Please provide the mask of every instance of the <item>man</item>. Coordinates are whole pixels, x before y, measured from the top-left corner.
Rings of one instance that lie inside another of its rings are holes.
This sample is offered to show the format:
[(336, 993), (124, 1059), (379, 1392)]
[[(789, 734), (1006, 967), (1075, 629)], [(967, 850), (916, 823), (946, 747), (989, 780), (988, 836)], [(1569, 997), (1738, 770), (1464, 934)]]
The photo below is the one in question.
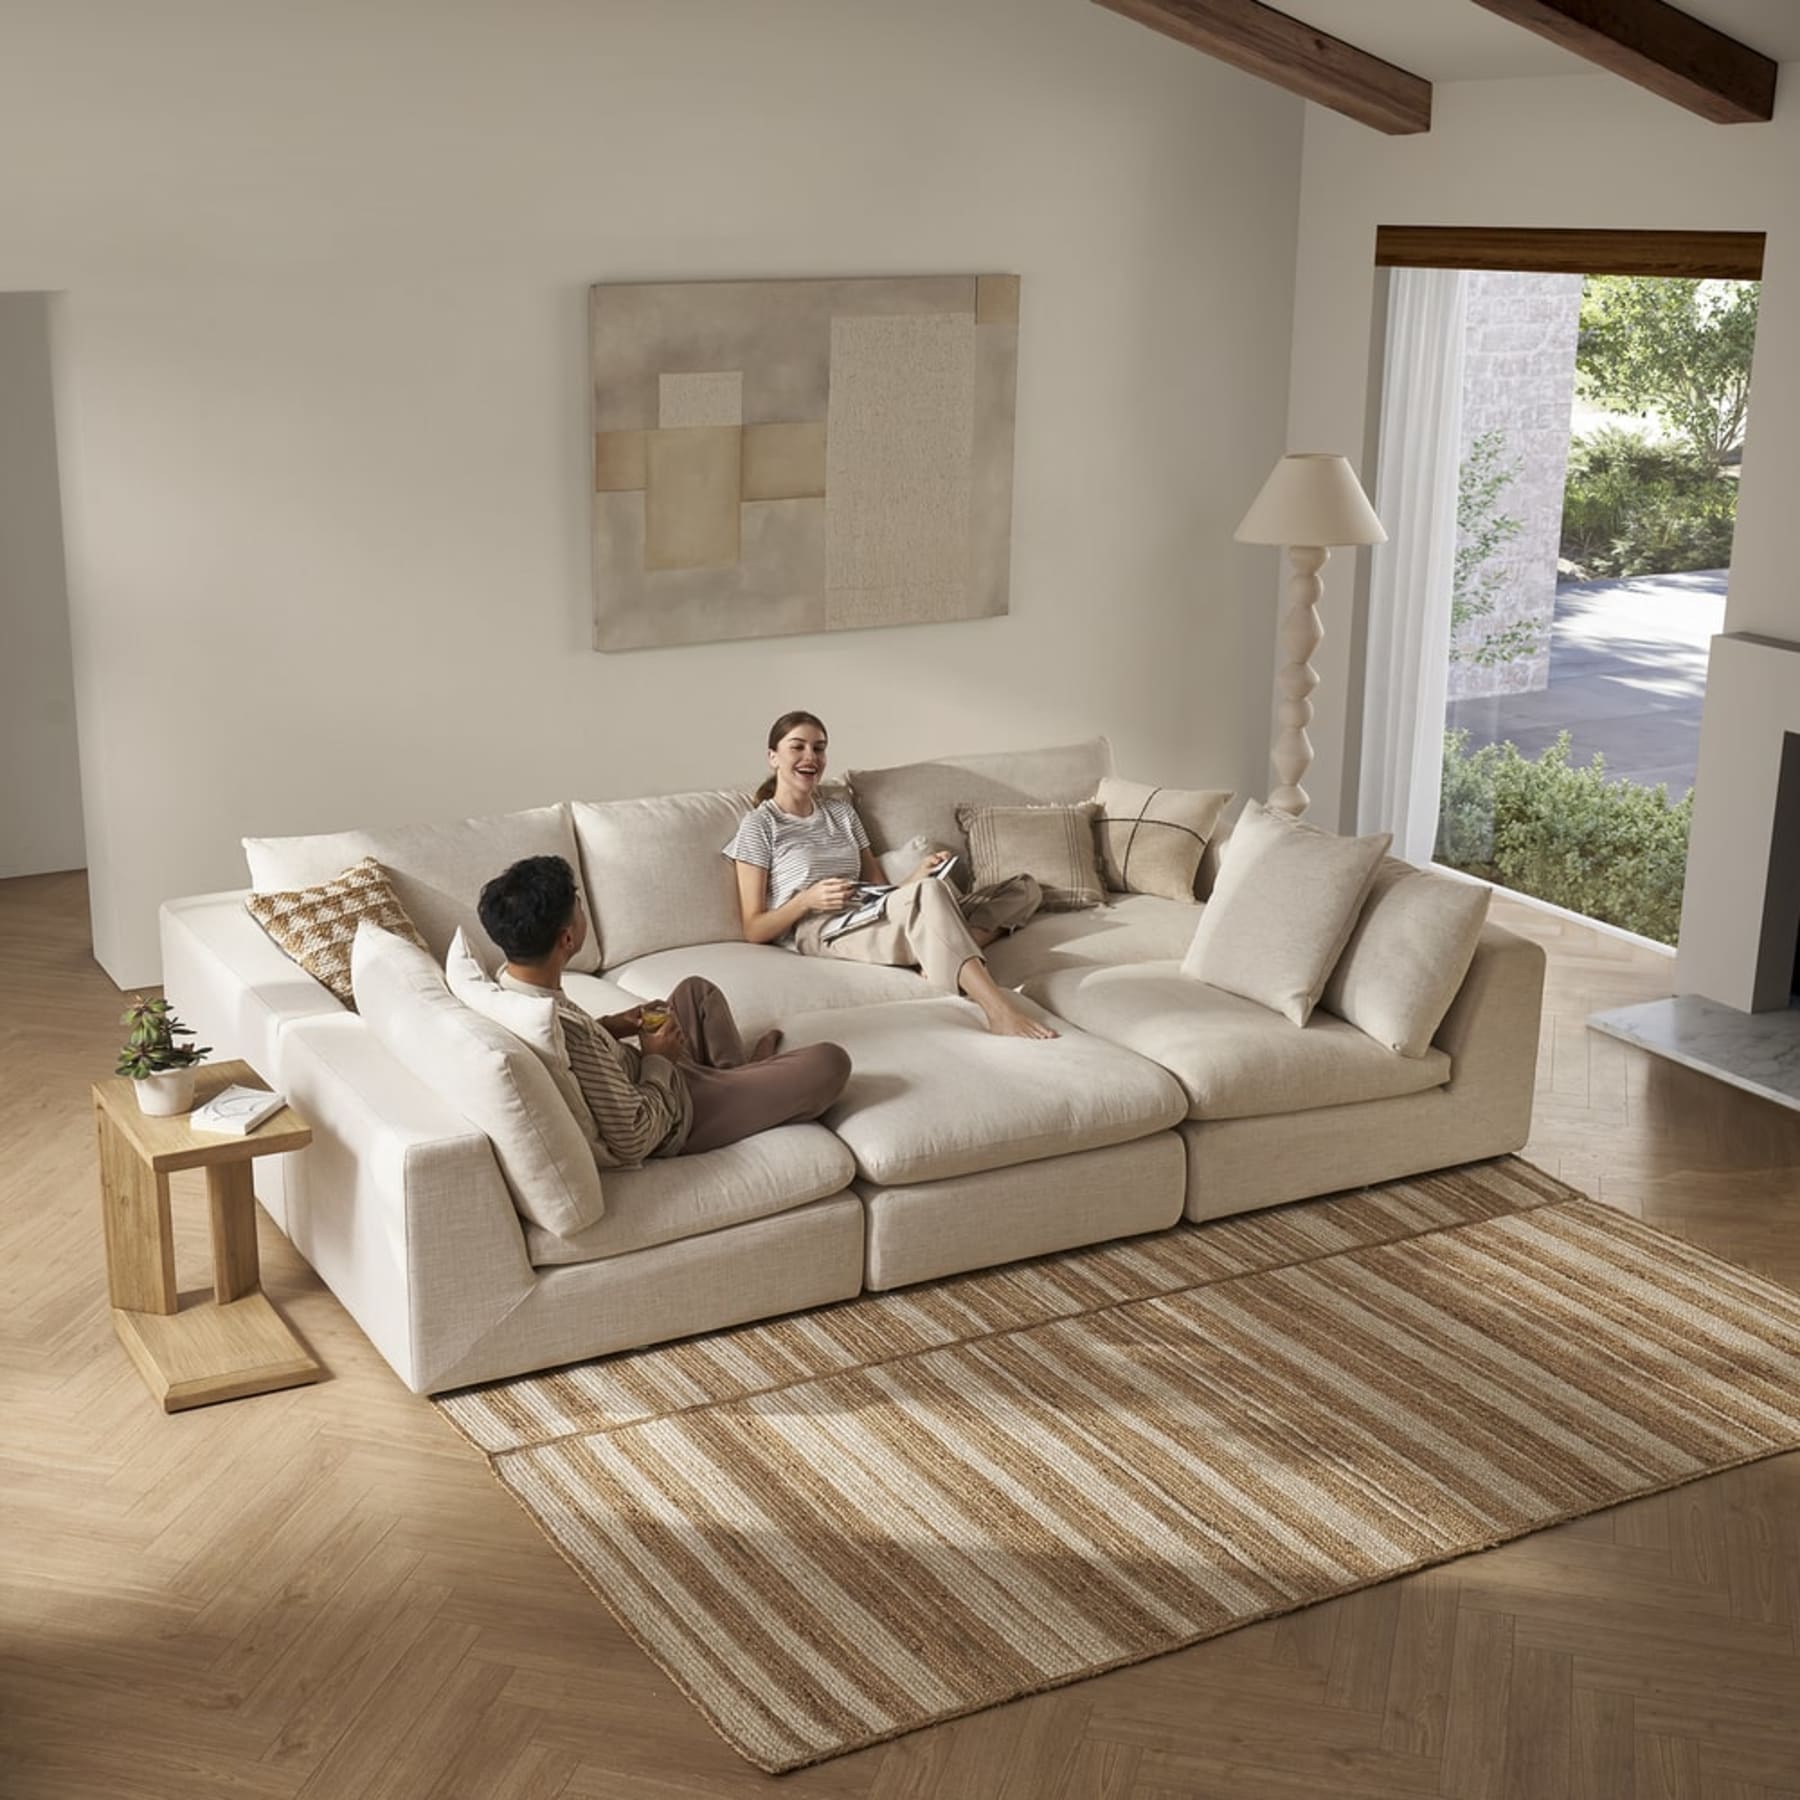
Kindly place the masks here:
[(828, 1042), (777, 1054), (780, 1032), (770, 1031), (747, 1056), (727, 1001), (716, 985), (698, 978), (684, 979), (667, 999), (596, 1019), (568, 998), (561, 985), (564, 968), (586, 941), (589, 925), (569, 864), (561, 857), (539, 856), (517, 862), (484, 886), (477, 905), (483, 928), (508, 959), (497, 980), (517, 992), (554, 995), (573, 1074), (594, 1120), (603, 1166), (635, 1167), (649, 1158), (711, 1150), (785, 1123), (816, 1119), (840, 1096), (850, 1073), (850, 1058), (840, 1046)]

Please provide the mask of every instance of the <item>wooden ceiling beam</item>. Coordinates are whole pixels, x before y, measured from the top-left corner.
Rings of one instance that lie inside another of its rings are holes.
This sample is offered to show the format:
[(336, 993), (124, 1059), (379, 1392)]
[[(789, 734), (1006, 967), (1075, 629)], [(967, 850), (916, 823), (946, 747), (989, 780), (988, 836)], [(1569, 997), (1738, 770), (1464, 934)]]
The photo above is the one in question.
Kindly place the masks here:
[(1711, 121), (1722, 123), (1765, 122), (1772, 119), (1777, 63), (1663, 0), (1474, 0), (1475, 4)]
[(1254, 0), (1094, 0), (1098, 4), (1231, 65), (1392, 136), (1428, 132), (1431, 118), (1431, 83)]

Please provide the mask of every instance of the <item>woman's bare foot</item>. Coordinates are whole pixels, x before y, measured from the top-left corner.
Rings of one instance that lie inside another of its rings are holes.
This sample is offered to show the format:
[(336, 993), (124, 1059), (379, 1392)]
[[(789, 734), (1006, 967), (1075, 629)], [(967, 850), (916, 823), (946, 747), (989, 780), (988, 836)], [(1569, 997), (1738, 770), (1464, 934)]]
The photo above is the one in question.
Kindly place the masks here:
[(1040, 1040), (1057, 1039), (1060, 1033), (1003, 999), (997, 1004), (983, 1007), (990, 1034)]
[(992, 1034), (1040, 1040), (1056, 1039), (1061, 1034), (1039, 1022), (1016, 1005), (1011, 995), (994, 982), (982, 958), (971, 955), (958, 971), (958, 983), (961, 990), (981, 1008), (987, 1021), (987, 1028)]
[(759, 1062), (775, 1055), (779, 1048), (784, 1035), (780, 1028), (771, 1028), (758, 1039), (751, 1053), (750, 1062)]

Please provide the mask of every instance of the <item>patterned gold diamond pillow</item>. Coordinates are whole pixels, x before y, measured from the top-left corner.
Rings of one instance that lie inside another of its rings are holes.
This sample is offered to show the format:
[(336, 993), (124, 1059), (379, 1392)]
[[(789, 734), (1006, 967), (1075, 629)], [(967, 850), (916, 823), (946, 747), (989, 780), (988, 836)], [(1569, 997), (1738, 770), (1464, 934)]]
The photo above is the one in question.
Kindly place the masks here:
[(428, 947), (399, 902), (380, 863), (372, 857), (361, 860), (330, 881), (305, 889), (247, 895), (246, 907), (283, 951), (352, 1010), (356, 1010), (351, 983), (351, 950), (359, 922), (365, 919), (423, 949)]

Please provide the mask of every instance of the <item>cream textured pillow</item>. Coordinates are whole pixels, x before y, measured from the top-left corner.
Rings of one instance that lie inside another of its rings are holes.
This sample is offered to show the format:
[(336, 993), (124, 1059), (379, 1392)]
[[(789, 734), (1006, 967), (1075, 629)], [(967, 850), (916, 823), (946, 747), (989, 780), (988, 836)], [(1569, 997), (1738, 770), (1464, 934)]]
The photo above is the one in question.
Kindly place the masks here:
[(972, 888), (991, 886), (1021, 872), (1035, 877), (1042, 891), (1042, 911), (1071, 911), (1102, 905), (1105, 896), (1095, 851), (1093, 822), (1099, 808), (1092, 802), (1069, 806), (1048, 805), (959, 807), (956, 812), (957, 825), (966, 834), (970, 852), (969, 881)]
[(1391, 833), (1343, 839), (1251, 801), (1247, 803), (1234, 831), (1231, 849), (1182, 965), (1182, 973), (1281, 1012), (1297, 1025), (1305, 1025), (1353, 928), (1375, 872), (1390, 843)]
[(570, 1236), (594, 1224), (605, 1212), (599, 1173), (592, 1151), (536, 1054), (509, 1031), (476, 1013), (452, 995), (430, 953), (368, 923), (359, 927), (351, 954), (357, 1004), (377, 1041), (418, 1079), (438, 1094), (491, 1142), (503, 1179), (521, 1216), (559, 1236)]
[(1108, 778), (1100, 782), (1096, 797), (1100, 811), (1095, 830), (1108, 890), (1146, 894), (1191, 903), (1200, 860), (1233, 793), (1229, 790), (1181, 790)]
[(365, 919), (423, 949), (425, 942), (397, 898), (382, 866), (373, 857), (362, 859), (331, 880), (294, 890), (247, 894), (244, 904), (278, 946), (346, 1006), (355, 1009), (351, 975), (351, 948), (359, 923)]
[(1423, 870), (1390, 857), (1380, 865), (1358, 921), (1324, 991), (1321, 1005), (1396, 1052), (1415, 1059), (1424, 1056), (1468, 971), (1486, 919), (1492, 890), (1485, 885)]
[(592, 1112), (573, 1073), (555, 997), (526, 994), (502, 986), (487, 973), (471, 949), (464, 933), (459, 927), (446, 958), (445, 973), (449, 990), (465, 1005), (522, 1041), (545, 1067), (591, 1148), (599, 1140)]

